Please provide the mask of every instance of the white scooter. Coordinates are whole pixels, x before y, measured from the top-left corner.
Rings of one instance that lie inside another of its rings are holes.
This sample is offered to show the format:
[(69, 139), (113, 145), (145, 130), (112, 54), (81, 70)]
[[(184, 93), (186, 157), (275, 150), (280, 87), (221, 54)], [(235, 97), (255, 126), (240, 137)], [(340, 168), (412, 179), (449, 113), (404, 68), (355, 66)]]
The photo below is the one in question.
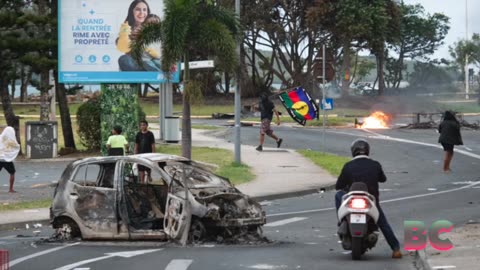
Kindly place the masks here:
[(348, 193), (342, 197), (342, 202), (337, 214), (339, 223), (338, 234), (342, 243), (342, 247), (346, 250), (351, 250), (352, 260), (360, 260), (361, 255), (365, 253), (368, 249), (372, 249), (375, 245), (378, 239), (377, 221), (380, 215), (375, 203), (375, 197), (369, 193), (366, 184), (361, 182), (357, 182), (352, 184)]

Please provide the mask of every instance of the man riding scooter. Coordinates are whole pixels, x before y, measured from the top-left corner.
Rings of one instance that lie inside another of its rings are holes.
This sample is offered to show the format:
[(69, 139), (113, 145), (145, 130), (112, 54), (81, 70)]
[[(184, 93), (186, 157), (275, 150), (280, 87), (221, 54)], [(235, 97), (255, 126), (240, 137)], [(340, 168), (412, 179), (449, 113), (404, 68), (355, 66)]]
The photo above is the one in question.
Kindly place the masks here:
[(389, 245), (393, 251), (392, 258), (402, 258), (402, 254), (400, 250), (400, 245), (381, 208), (379, 202), (379, 182), (386, 182), (386, 177), (380, 163), (369, 158), (370, 147), (367, 141), (362, 139), (356, 139), (351, 146), (351, 151), (353, 159), (345, 164), (336, 183), (336, 188), (337, 192), (335, 196), (336, 209), (338, 210), (341, 204), (343, 196), (354, 182), (362, 182), (366, 184), (368, 188), (368, 193), (372, 194), (375, 198), (377, 207), (379, 212), (379, 216), (377, 224), (385, 237)]

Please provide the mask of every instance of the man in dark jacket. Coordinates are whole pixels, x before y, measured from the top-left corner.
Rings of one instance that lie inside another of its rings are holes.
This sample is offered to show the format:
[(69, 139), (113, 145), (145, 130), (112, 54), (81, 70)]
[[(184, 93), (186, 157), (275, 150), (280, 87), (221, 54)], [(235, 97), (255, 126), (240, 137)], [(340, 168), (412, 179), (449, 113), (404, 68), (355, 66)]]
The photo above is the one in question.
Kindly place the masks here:
[(454, 152), (454, 145), (463, 145), (463, 143), (460, 131), (460, 123), (456, 118), (453, 112), (449, 111), (445, 111), (444, 115), (443, 120), (439, 126), (438, 130), (440, 134), (439, 140), (438, 141), (442, 146), (445, 152), (444, 159), (443, 169), (445, 173), (451, 173), (450, 165)]
[(379, 182), (386, 182), (386, 177), (380, 163), (374, 160), (370, 159), (369, 154), (370, 147), (367, 141), (359, 139), (352, 143), (351, 148), (353, 159), (345, 164), (336, 183), (336, 188), (337, 192), (335, 196), (335, 200), (337, 213), (342, 201), (342, 196), (346, 194), (353, 182), (362, 182), (366, 184), (368, 188), (368, 192), (374, 196), (379, 213), (379, 218), (377, 224), (384, 235), (393, 252), (392, 254), (392, 258), (401, 258), (400, 245), (381, 208), (379, 202)]

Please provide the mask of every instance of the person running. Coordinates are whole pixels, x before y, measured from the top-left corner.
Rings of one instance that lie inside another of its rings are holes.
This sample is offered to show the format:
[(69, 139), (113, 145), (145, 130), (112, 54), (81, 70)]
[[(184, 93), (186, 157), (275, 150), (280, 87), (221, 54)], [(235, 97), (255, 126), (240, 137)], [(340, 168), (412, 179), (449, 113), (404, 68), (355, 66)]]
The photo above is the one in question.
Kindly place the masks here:
[(277, 125), (280, 125), (280, 119), (279, 114), (275, 107), (273, 103), (268, 97), (267, 93), (262, 93), (260, 96), (260, 104), (261, 118), (260, 139), (260, 143), (256, 150), (259, 151), (263, 151), (263, 146), (265, 139), (265, 134), (274, 139), (275, 139), (278, 148), (282, 145), (283, 139), (276, 136), (273, 132), (271, 126), (271, 122), (273, 118), (273, 114), (275, 113), (277, 121)]

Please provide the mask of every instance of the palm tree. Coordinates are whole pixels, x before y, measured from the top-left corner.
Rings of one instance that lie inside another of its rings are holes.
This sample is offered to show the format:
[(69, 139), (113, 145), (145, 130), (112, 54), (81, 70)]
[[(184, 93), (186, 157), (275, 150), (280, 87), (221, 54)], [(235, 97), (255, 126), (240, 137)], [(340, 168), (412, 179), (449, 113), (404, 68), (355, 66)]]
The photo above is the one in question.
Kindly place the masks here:
[(192, 144), (191, 131), (191, 118), (190, 109), (191, 103), (200, 92), (199, 87), (202, 83), (190, 78), (188, 61), (197, 60), (200, 55), (207, 55), (215, 59), (215, 63), (225, 71), (233, 71), (237, 64), (237, 58), (235, 53), (236, 39), (239, 28), (239, 22), (233, 13), (217, 5), (212, 0), (165, 0), (165, 15), (161, 22), (148, 24), (139, 32), (131, 46), (133, 55), (138, 59), (147, 45), (156, 42), (162, 42), (162, 68), (167, 73), (171, 66), (181, 60), (185, 63), (183, 78), (184, 88), (183, 95), (182, 140), (182, 157), (191, 158), (191, 148)]

